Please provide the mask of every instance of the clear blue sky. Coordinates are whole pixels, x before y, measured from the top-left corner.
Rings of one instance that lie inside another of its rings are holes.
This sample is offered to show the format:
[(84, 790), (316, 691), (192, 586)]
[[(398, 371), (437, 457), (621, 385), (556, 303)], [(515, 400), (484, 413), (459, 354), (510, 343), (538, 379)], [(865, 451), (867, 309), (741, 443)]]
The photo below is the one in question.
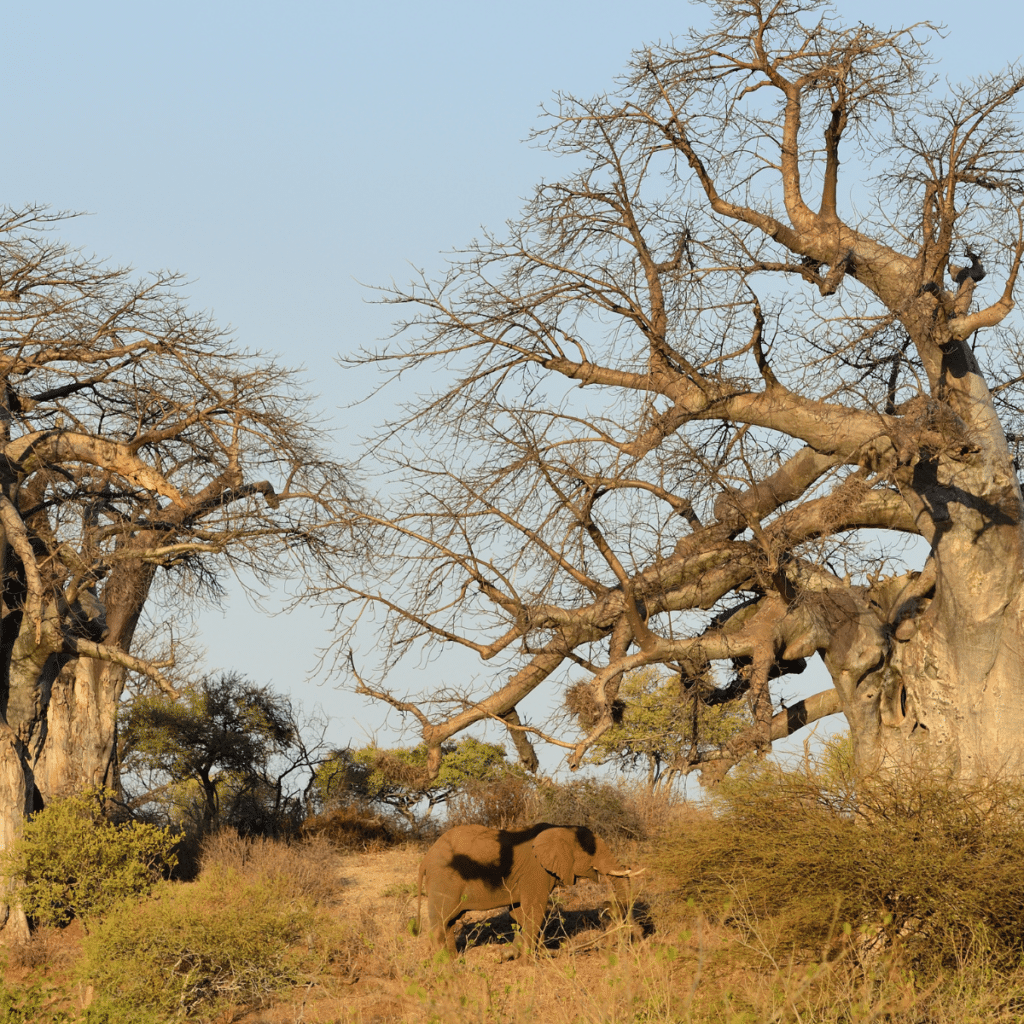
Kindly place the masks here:
[[(0, 200), (12, 206), (34, 201), (94, 215), (67, 225), (64, 238), (139, 270), (174, 269), (188, 274), (193, 303), (236, 329), (240, 341), (304, 366), (337, 426), (338, 452), (344, 456), (359, 435), (357, 417), (343, 408), (362, 384), (336, 367), (334, 357), (387, 334), (389, 311), (370, 304), (363, 285), (407, 280), (411, 267), (440, 268), (440, 252), (468, 241), (482, 225), (501, 226), (539, 178), (557, 173), (551, 157), (523, 143), (542, 103), (557, 89), (584, 95), (610, 88), (634, 47), (680, 34), (706, 18), (705, 8), (682, 3), (594, 0), (348, 4), (309, 2), (57, 2), (4, 5), (4, 55), (0, 61), (5, 133)], [(319, 618), (303, 614), (270, 626), (237, 595), (224, 614), (210, 612), (202, 623), (211, 667), (232, 668), (324, 707), (341, 722), (331, 733), (337, 742), (358, 741), (384, 717), (328, 681), (317, 689), (304, 678), (328, 637)], [(886, 26), (928, 18), (948, 25), (948, 38), (934, 42), (939, 74), (956, 79), (997, 69), (1024, 51), (1024, 18), (1018, 3), (839, 3), (842, 16)]]

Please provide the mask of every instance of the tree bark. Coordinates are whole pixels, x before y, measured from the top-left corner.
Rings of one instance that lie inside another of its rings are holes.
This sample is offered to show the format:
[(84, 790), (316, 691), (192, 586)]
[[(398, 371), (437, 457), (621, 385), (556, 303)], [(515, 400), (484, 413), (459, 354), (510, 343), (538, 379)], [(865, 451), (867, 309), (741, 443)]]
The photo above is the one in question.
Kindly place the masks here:
[[(329, 538), (345, 485), (344, 470), (326, 454), (306, 397), (288, 370), (236, 349), (206, 314), (190, 314), (176, 293), (177, 277), (160, 275), (139, 279), (60, 244), (48, 229), (60, 218), (31, 207), (21, 211), (0, 210), (0, 603), (0, 852), (16, 840), (23, 818), (47, 802), (92, 785), (119, 785), (115, 762), (117, 708), (129, 670), (150, 678), (171, 697), (177, 694), (161, 665), (133, 652), (136, 629), (158, 567), (189, 575), (192, 591), (215, 594), (228, 557), (263, 581), (321, 566), (336, 545)], [(288, 484), (282, 494), (268, 480), (247, 478), (249, 467), (272, 467)], [(0, 921), (10, 921), (9, 909), (0, 909)]]
[[(30, 808), (30, 797), (26, 783), (23, 758), (19, 750), (19, 743), (12, 730), (4, 723), (0, 721), (0, 853), (9, 850), (20, 835), (23, 822)], [(2, 878), (3, 889), (0, 893), (0, 929), (14, 941), (26, 941), (30, 935), (26, 915), (14, 897), (15, 885), (11, 879)]]

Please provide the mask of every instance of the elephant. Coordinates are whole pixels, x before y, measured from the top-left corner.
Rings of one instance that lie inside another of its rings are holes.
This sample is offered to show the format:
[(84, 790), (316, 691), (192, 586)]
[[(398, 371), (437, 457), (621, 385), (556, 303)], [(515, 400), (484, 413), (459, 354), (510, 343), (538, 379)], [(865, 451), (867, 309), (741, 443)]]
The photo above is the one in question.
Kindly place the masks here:
[(462, 825), (449, 829), (432, 845), (419, 866), (415, 931), (419, 932), (423, 894), (427, 899), (431, 932), (436, 944), (455, 954), (455, 923), (466, 911), (494, 909), (511, 905), (519, 931), (510, 951), (501, 959), (513, 959), (537, 947), (550, 893), (557, 882), (567, 886), (582, 878), (597, 880), (601, 875), (611, 882), (614, 895), (613, 908), (619, 915), (629, 915), (630, 877), (640, 873), (620, 866), (604, 841), (586, 827), (539, 823), (521, 830), (499, 830), (480, 825)]

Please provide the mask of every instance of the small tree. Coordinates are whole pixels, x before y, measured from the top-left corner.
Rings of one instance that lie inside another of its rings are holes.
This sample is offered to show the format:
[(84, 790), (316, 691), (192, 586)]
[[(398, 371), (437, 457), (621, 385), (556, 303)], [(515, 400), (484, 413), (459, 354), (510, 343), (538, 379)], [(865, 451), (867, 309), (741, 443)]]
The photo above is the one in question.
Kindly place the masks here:
[(338, 751), (317, 769), (317, 786), (319, 799), (323, 806), (352, 797), (389, 807), (411, 823), (416, 822), (416, 807), (425, 803), (425, 817), (471, 782), (495, 779), (507, 766), (505, 749), (467, 736), (457, 744), (447, 744), (442, 751), (440, 771), (432, 778), (428, 770), (428, 751), (425, 743), (413, 748), (382, 749), (372, 745), (355, 751)]
[[(714, 703), (716, 689), (710, 681), (692, 681), (689, 687), (683, 687), (679, 676), (664, 675), (652, 667), (629, 674), (622, 682), (613, 712), (615, 724), (601, 735), (589, 751), (587, 761), (598, 764), (613, 763), (621, 771), (645, 771), (647, 785), (652, 791), (669, 789), (686, 771), (698, 751), (720, 750), (737, 731), (751, 723), (748, 714), (729, 703)], [(591, 686), (582, 682), (569, 687), (564, 704), (584, 731), (589, 732), (600, 719), (600, 709), (596, 707)]]
[(271, 831), (287, 817), (300, 818), (304, 797), (297, 780), (313, 775), (318, 746), (307, 748), (290, 699), (229, 672), (184, 688), (180, 700), (170, 701), (161, 694), (140, 695), (124, 705), (120, 722), (123, 781), (134, 806), (162, 804), (171, 817), (189, 816), (194, 805), (198, 811), (195, 825), (205, 832), (218, 820), (226, 820), (248, 831)]

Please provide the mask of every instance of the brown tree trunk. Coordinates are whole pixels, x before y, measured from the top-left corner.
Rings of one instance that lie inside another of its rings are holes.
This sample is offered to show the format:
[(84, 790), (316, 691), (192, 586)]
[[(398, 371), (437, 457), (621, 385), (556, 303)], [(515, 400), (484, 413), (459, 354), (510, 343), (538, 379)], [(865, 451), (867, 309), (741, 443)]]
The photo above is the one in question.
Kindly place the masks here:
[[(979, 578), (974, 586), (947, 587), (938, 593), (913, 627), (913, 635), (896, 643), (883, 668), (861, 686), (859, 695), (844, 704), (854, 740), (858, 765), (865, 774), (887, 767), (945, 771), (969, 781), (1019, 775), (1024, 767), (1024, 682), (1021, 658), (1024, 641), (1021, 594), (1012, 595), (1003, 605)], [(979, 609), (988, 604), (984, 614), (957, 614), (957, 604), (976, 596)]]
[[(39, 627), (22, 611), (9, 609), (3, 619), (8, 685), (0, 730), (0, 851), (8, 849), (18, 836), (24, 817), (52, 800), (95, 785), (109, 785), (116, 781), (115, 756), (117, 710), (127, 673), (121, 664), (59, 653), (65, 638), (55, 624), (55, 609), (49, 607)], [(104, 644), (128, 651), (153, 577), (153, 566), (122, 562), (111, 575), (103, 591)], [(0, 900), (0, 925), (16, 938), (28, 932), (23, 912)]]
[(89, 786), (112, 786), (116, 776), (113, 766), (117, 710), (127, 671), (121, 666), (86, 658), (76, 658), (64, 666), (54, 682), (46, 709), (45, 737), (32, 766), (36, 786), (45, 804), (54, 798), (71, 794)]
[[(29, 794), (27, 789), (23, 761), (16, 736), (8, 726), (0, 720), (0, 854), (10, 849), (19, 836), (26, 815), (29, 809)], [(0, 893), (0, 927), (6, 936), (18, 941), (25, 941), (29, 935), (27, 919), (16, 900), (12, 900), (14, 884), (10, 879), (2, 878), (3, 889)]]
[[(850, 724), (858, 765), (866, 774), (887, 766), (944, 771), (967, 780), (980, 780), (1024, 772), (1024, 502), (1006, 441), (991, 398), (967, 344), (939, 335), (943, 353), (935, 368), (933, 390), (936, 398), (923, 405), (921, 431), (941, 429), (942, 450), (929, 454), (927, 446), (894, 475), (931, 550), (923, 578), (933, 582), (927, 590), (898, 599), (874, 629), (860, 630), (859, 641), (825, 655)], [(876, 659), (855, 687), (849, 667)], [(930, 417), (937, 408), (945, 421)], [(866, 608), (858, 615), (863, 626)]]

